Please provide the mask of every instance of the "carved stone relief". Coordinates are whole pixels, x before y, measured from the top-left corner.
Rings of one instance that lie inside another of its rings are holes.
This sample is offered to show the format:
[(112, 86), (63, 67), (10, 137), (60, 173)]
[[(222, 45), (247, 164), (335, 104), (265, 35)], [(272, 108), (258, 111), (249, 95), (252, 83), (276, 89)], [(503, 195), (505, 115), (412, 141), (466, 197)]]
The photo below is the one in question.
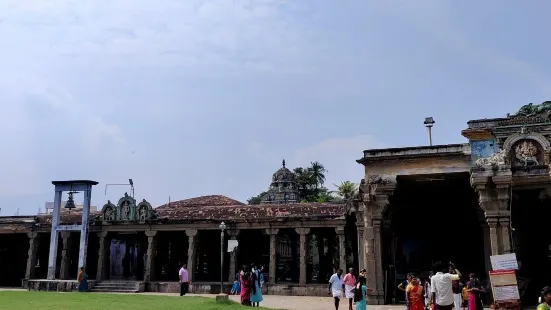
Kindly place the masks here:
[(511, 162), (516, 166), (527, 167), (540, 165), (543, 155), (540, 149), (536, 143), (530, 140), (521, 140), (514, 145), (514, 157)]
[(102, 213), (103, 221), (107, 221), (108, 222), (117, 220), (117, 208), (109, 199), (107, 203), (107, 204), (104, 205), (102, 209)]
[(507, 156), (505, 155), (507, 154), (506, 150), (502, 149), (488, 157), (486, 157), (480, 158), (475, 161), (475, 167), (479, 168), (490, 169), (495, 169), (499, 167), (499, 166), (503, 166), (507, 164), (506, 161)]
[(156, 213), (150, 204), (145, 199), (136, 206), (135, 199), (131, 197), (126, 193), (119, 201), (117, 205), (115, 205), (109, 201), (102, 207), (102, 217), (104, 222), (111, 222), (122, 221), (126, 222), (130, 221), (143, 223), (147, 220), (156, 218)]

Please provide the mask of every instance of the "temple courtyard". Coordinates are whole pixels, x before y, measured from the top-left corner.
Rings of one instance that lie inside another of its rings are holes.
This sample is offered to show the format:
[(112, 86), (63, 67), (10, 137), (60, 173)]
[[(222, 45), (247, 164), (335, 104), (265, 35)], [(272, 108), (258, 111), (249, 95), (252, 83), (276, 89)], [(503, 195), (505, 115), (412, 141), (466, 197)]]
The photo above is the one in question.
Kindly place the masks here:
[[(23, 290), (0, 290), (0, 300), (2, 300), (2, 309), (18, 310), (22, 309), (45, 310), (59, 310), (85, 308), (91, 310), (115, 309), (119, 310), (164, 309), (168, 310), (177, 309), (230, 310), (245, 308), (237, 303), (227, 304), (217, 304), (214, 298), (217, 295), (187, 295), (179, 298), (178, 294), (162, 293), (121, 294), (113, 293), (102, 294), (98, 293), (63, 293), (27, 291)], [(331, 297), (291, 296), (285, 296), (269, 295), (264, 297), (261, 309), (299, 310), (315, 310), (334, 309)], [(369, 306), (373, 310), (402, 309), (404, 306)], [(240, 296), (230, 296), (231, 301), (238, 302)], [(347, 309), (347, 305), (342, 305), (342, 309)]]

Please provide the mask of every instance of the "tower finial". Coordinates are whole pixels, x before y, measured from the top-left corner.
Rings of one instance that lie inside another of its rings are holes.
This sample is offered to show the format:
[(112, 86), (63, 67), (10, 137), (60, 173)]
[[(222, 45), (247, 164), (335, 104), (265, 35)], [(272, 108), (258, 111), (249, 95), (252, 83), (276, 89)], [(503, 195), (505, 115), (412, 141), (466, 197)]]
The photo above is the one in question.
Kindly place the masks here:
[(282, 164), (282, 165), (284, 169), (286, 164), (285, 160), (286, 159), (283, 159)]

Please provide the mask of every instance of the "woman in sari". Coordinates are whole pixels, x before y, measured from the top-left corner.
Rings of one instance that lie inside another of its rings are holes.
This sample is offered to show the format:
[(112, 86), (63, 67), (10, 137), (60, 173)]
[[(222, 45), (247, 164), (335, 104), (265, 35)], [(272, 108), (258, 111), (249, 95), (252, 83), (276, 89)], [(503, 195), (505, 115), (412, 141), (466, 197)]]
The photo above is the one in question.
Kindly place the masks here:
[(468, 310), (483, 310), (484, 308), (480, 294), (485, 292), (484, 288), (476, 278), (476, 274), (472, 273), (469, 276), (469, 281), (467, 284), (467, 292), (469, 292), (468, 306)]
[(541, 303), (537, 306), (537, 310), (551, 310), (551, 287), (547, 286), (542, 289), (540, 300), (541, 298)]
[(240, 295), (241, 305), (250, 306), (251, 306), (250, 295), (250, 278), (251, 276), (248, 268), (244, 266), (243, 271), (240, 277), (241, 287), (240, 291)]
[(78, 291), (81, 292), (87, 292), (88, 290), (88, 284), (87, 279), (88, 277), (84, 270), (84, 267), (81, 267), (77, 277), (78, 285)]
[(424, 310), (424, 302), (423, 287), (419, 283), (419, 279), (414, 277), (411, 281), (411, 283), (407, 286), (406, 291), (407, 301), (408, 305), (408, 309), (413, 310)]
[(263, 301), (262, 292), (261, 293), (260, 270), (254, 266), (253, 265), (251, 276), (251, 287), (250, 300), (252, 304), (253, 307), (259, 307), (259, 303)]

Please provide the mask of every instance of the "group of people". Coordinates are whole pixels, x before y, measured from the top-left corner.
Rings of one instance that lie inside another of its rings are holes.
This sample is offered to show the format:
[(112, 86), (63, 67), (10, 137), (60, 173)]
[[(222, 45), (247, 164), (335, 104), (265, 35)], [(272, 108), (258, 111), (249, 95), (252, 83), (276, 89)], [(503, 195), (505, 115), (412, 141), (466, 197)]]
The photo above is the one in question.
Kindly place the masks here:
[(231, 292), (231, 294), (239, 294), (240, 296), (241, 305), (255, 307), (259, 307), (259, 303), (263, 301), (262, 293), (262, 289), (264, 282), (264, 278), (263, 267), (257, 267), (254, 263), (250, 267), (246, 266), (243, 266), (236, 276)]
[(366, 270), (362, 269), (357, 277), (356, 276), (353, 268), (350, 268), (348, 273), (343, 278), (343, 269), (338, 269), (331, 277), (329, 281), (329, 294), (333, 297), (335, 309), (338, 310), (340, 305), (341, 298), (348, 299), (349, 310), (353, 310), (353, 305), (355, 302), (355, 310), (366, 310), (366, 305), (367, 291), (373, 291), (366, 286)]
[(462, 308), (470, 310), (483, 310), (482, 295), (486, 291), (474, 273), (469, 274), (469, 280), (466, 285), (462, 285), (460, 281), (462, 276), (461, 272), (456, 268), (454, 263), (450, 262), (447, 266), (440, 262), (436, 262), (433, 267), (433, 272), (431, 272), (428, 279), (423, 282), (413, 274), (407, 274), (407, 280), (398, 285), (398, 289), (404, 291), (406, 295), (407, 310), (425, 310), (429, 309), (438, 310), (450, 310), (454, 308), (458, 310)]

